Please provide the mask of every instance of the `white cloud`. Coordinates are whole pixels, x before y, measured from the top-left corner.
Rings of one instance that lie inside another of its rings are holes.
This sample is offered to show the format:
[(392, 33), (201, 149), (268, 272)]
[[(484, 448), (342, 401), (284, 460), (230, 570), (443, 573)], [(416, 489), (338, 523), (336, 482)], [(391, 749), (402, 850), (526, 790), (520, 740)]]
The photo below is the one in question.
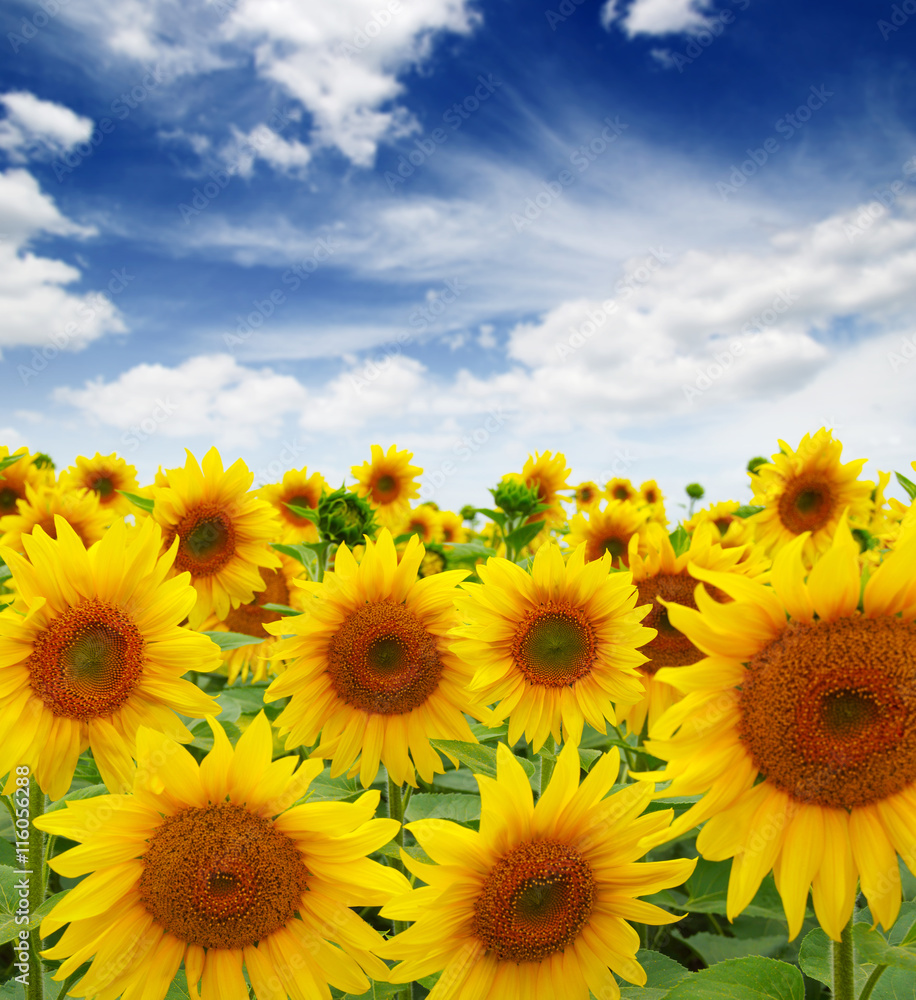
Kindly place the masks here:
[(155, 433), (182, 438), (201, 436), (232, 447), (253, 447), (278, 433), (288, 415), (299, 412), (307, 403), (307, 394), (302, 385), (292, 376), (278, 374), (267, 368), (257, 370), (240, 365), (228, 354), (193, 357), (173, 368), (159, 364), (141, 364), (126, 371), (108, 383), (102, 378), (87, 382), (83, 388), (58, 387), (54, 394), (55, 400), (78, 408), (89, 422), (137, 434), (137, 428), (148, 437)]
[(5, 150), (12, 163), (24, 163), (31, 157), (50, 158), (68, 150), (78, 143), (89, 139), (94, 125), (91, 119), (77, 115), (65, 106), (40, 99), (28, 92), (9, 92), (0, 96), (0, 102), (6, 107), (6, 118), (0, 121), (0, 149)]
[[(409, 109), (400, 103), (404, 89), (398, 77), (429, 59), (435, 38), (443, 32), (469, 34), (482, 21), (468, 0), (267, 0), (220, 0), (216, 2), (164, 0), (126, 0), (115, 8), (99, 0), (87, 0), (62, 14), (103, 38), (110, 49), (122, 57), (167, 68), (171, 76), (212, 71), (216, 66), (251, 64), (259, 76), (301, 104), (312, 116), (309, 148), (335, 147), (356, 165), (371, 167), (379, 142), (408, 134), (418, 128)], [(296, 140), (278, 141), (267, 161), (282, 171), (304, 167), (305, 155)]]
[(4, 319), (0, 331), (0, 349), (21, 346), (47, 347), (51, 350), (77, 350), (108, 332), (124, 332), (126, 328), (117, 309), (106, 296), (95, 293), (76, 294), (66, 291), (66, 286), (79, 280), (82, 272), (65, 262), (36, 255), (26, 247), (42, 234), (79, 238), (94, 236), (96, 229), (79, 225), (61, 214), (51, 198), (42, 192), (35, 178), (24, 169), (12, 169), (0, 174), (0, 313)]
[(608, 0), (601, 12), (601, 23), (607, 30), (616, 21), (630, 38), (638, 34), (657, 35), (697, 32), (712, 22), (706, 13), (711, 6), (711, 0), (633, 0), (625, 14), (619, 9), (617, 0)]
[(262, 159), (280, 173), (292, 176), (303, 177), (312, 157), (311, 149), (298, 140), (287, 140), (263, 123), (246, 134), (233, 127), (234, 142), (225, 148), (222, 155), (224, 162), (244, 177), (251, 178), (256, 158)]

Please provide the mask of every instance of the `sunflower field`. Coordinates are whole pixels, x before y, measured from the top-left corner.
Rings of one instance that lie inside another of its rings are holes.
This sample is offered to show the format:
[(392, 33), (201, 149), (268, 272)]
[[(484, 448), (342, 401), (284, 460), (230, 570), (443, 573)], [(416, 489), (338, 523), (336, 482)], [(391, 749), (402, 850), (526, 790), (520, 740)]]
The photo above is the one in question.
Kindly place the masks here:
[(842, 445), (824, 428), (749, 464), (751, 498), (696, 508), (704, 490), (688, 485), (689, 517), (674, 524), (656, 482), (574, 483), (562, 453), (537, 453), (491, 488), (492, 506), (451, 512), (418, 501), (420, 469), (408, 451), (377, 446), (338, 490), (306, 467), (258, 489), (241, 459), (226, 467), (216, 448), (142, 485), (124, 458), (95, 454), (58, 473), (48, 456), (0, 448), (0, 927), (0, 1000), (82, 997), (103, 1000), (327, 1000), (352, 997), (447, 1000), (827, 1000), (916, 998), (916, 484), (895, 473), (909, 503), (884, 497), (891, 475), (862, 479), (864, 459), (842, 462)]

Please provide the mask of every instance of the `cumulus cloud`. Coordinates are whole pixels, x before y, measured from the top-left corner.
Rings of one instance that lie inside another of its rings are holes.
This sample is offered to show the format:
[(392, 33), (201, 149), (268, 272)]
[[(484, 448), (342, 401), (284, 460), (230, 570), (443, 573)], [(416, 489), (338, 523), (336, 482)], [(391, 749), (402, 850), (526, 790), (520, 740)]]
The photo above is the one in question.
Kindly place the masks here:
[(601, 10), (601, 23), (608, 31), (615, 22), (631, 38), (638, 34), (657, 35), (697, 32), (711, 23), (707, 12), (712, 5), (710, 0), (634, 0), (624, 13), (617, 0), (608, 0)]
[(4, 317), (0, 330), (0, 348), (22, 346), (49, 347), (54, 350), (77, 350), (106, 333), (127, 330), (119, 312), (108, 296), (94, 292), (76, 295), (65, 287), (79, 280), (82, 272), (62, 261), (36, 255), (28, 249), (30, 243), (43, 234), (85, 239), (96, 234), (95, 228), (79, 225), (61, 214), (52, 199), (41, 190), (37, 180), (28, 172), (19, 168), (0, 173), (0, 314)]
[(6, 117), (0, 121), (0, 149), (4, 149), (12, 163), (25, 163), (30, 157), (49, 158), (67, 151), (77, 144), (88, 140), (93, 128), (93, 120), (76, 114), (65, 106), (40, 99), (28, 92), (9, 92), (0, 96), (0, 101), (6, 109)]
[(135, 436), (161, 434), (174, 438), (203, 437), (231, 447), (251, 447), (279, 433), (287, 416), (300, 412), (307, 402), (307, 393), (295, 377), (275, 373), (270, 368), (255, 369), (242, 366), (229, 354), (192, 357), (174, 368), (159, 364), (139, 364), (109, 382), (102, 378), (88, 381), (83, 388), (58, 387), (53, 395), (56, 401), (76, 407), (90, 423), (117, 428)]

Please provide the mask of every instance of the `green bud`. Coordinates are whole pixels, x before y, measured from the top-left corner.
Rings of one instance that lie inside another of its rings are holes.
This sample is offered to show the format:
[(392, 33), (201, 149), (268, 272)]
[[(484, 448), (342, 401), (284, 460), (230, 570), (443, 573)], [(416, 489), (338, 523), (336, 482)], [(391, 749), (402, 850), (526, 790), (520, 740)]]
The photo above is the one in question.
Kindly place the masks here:
[(362, 543), (364, 534), (374, 538), (378, 528), (373, 510), (367, 502), (343, 486), (336, 491), (324, 494), (318, 504), (318, 529), (323, 540), (352, 547)]
[(539, 495), (536, 487), (529, 487), (520, 481), (512, 480), (504, 480), (494, 489), (490, 489), (496, 505), (510, 517), (527, 516), (539, 505)]
[(705, 494), (705, 489), (698, 483), (691, 483), (686, 486), (685, 490), (688, 496), (695, 500), (702, 499)]
[(752, 474), (754, 474), (759, 466), (769, 463), (769, 459), (761, 456), (756, 456), (749, 460), (747, 464), (747, 471)]

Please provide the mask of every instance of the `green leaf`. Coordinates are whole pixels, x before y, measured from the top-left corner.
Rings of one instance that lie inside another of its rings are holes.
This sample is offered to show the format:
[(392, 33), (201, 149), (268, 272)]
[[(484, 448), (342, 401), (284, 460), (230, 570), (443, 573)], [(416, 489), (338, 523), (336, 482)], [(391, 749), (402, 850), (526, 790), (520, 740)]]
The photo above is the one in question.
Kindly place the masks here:
[(646, 972), (647, 981), (644, 987), (633, 986), (620, 978), (622, 1000), (660, 1000), (667, 995), (671, 988), (690, 974), (687, 969), (674, 960), (656, 951), (641, 949), (636, 954), (636, 959)]
[[(212, 731), (207, 723), (201, 720), (196, 725), (189, 727), (195, 739), (188, 745), (208, 752), (212, 750), (214, 743)], [(242, 733), (234, 723), (220, 721), (228, 739), (234, 745)]]
[(30, 917), (29, 921), (27, 926), (29, 930), (38, 928), (42, 921), (63, 898), (67, 896), (70, 890), (68, 889), (57, 893), (46, 899)]
[(666, 995), (666, 1000), (770, 1000), (804, 1000), (805, 988), (803, 976), (795, 966), (768, 958), (755, 956), (721, 962), (708, 969), (684, 977)]
[[(497, 771), (496, 763), (497, 759), (497, 752), (495, 748), (461, 741), (445, 740), (431, 740), (431, 745), (437, 749), (456, 759), (467, 767), (475, 774), (481, 774), (495, 778)], [(516, 756), (529, 778), (534, 775), (535, 769), (533, 763), (525, 758)]]
[(545, 521), (536, 521), (531, 523), (521, 525), (509, 534), (506, 538), (507, 547), (519, 552), (535, 538), (545, 526)]
[(108, 788), (103, 784), (94, 784), (89, 786), (77, 789), (67, 793), (59, 799), (47, 806), (45, 812), (50, 813), (65, 808), (67, 801), (77, 801), (85, 799), (109, 794)]
[[(228, 699), (240, 705), (240, 714), (248, 714), (255, 715), (264, 708), (264, 695), (268, 685), (262, 684), (253, 685), (249, 684), (241, 684), (224, 689), (218, 699), (222, 703), (223, 698)], [(229, 716), (229, 721), (235, 721), (238, 716)], [(220, 722), (224, 717), (220, 716)]]
[(265, 610), (275, 612), (285, 617), (292, 616), (298, 616), (302, 614), (301, 611), (283, 604), (269, 603), (260, 606)]
[(361, 787), (357, 784), (356, 780), (342, 775), (335, 778), (330, 778), (330, 769), (326, 769), (313, 780), (308, 787), (307, 793), (310, 801), (329, 800), (342, 800), (354, 797), (362, 792)]
[(467, 563), (474, 564), (480, 558), (489, 558), (496, 555), (496, 550), (480, 542), (469, 542), (467, 543), (455, 543), (444, 547), (446, 558), (450, 566), (459, 563)]
[(318, 543), (297, 543), (293, 544), (275, 543), (271, 543), (272, 548), (298, 561), (307, 568), (316, 563), (319, 555), (320, 548), (328, 543), (320, 542)]
[(508, 722), (504, 722), (498, 728), (489, 728), (483, 723), (476, 723), (471, 725), (471, 730), (473, 734), (481, 743), (486, 742), (494, 742), (508, 736)]
[(314, 509), (300, 506), (289, 502), (285, 502), (285, 506), (297, 517), (307, 519), (317, 524), (319, 518), (318, 511)]
[(506, 516), (504, 512), (486, 508), (475, 508), (475, 513), (480, 513), (496, 523), (503, 531), (505, 530), (506, 520)]
[(679, 556), (686, 552), (690, 545), (691, 538), (689, 534), (683, 526), (679, 525), (676, 530), (669, 535), (669, 539), (674, 550), (675, 556)]
[(220, 647), (223, 652), (239, 648), (250, 645), (255, 645), (264, 642), (264, 637), (260, 638), (233, 632), (211, 631), (204, 631), (199, 634), (207, 636)]
[(900, 473), (896, 471), (895, 475), (898, 482), (904, 489), (907, 493), (911, 501), (916, 500), (916, 484)]
[(408, 821), (423, 819), (444, 819), (460, 822), (467, 822), (480, 819), (481, 811), (481, 803), (479, 797), (457, 793), (413, 793), (407, 806), (406, 817)]
[[(582, 770), (588, 772), (597, 759), (602, 756), (602, 752), (595, 749), (589, 749), (579, 748), (580, 768)], [(538, 755), (551, 761), (556, 762), (557, 758), (557, 754), (549, 751), (543, 747), (538, 751)]]
[[(708, 913), (726, 915), (726, 897), (731, 865), (731, 860), (715, 862), (700, 858), (693, 874), (684, 885), (690, 896), (678, 907), (691, 912)], [(785, 919), (781, 899), (776, 889), (772, 875), (767, 875), (754, 899), (742, 912), (748, 916), (765, 917), (782, 921)]]
[(673, 929), (670, 933), (701, 957), (708, 966), (731, 959), (742, 958), (751, 955), (773, 956), (787, 944), (787, 933), (742, 938), (707, 932), (700, 932), (685, 938)]
[(764, 506), (748, 505), (742, 505), (733, 512), (734, 516), (742, 518), (747, 518), (752, 516), (765, 509)]
[(187, 989), (185, 973), (181, 972), (176, 977), (170, 985), (168, 991), (163, 1000), (189, 1000), (189, 994)]
[(877, 929), (873, 930), (865, 923), (856, 923), (853, 927), (853, 936), (857, 965), (885, 965), (900, 969), (916, 970), (916, 949), (890, 944)]
[(120, 494), (127, 498), (130, 502), (144, 511), (148, 514), (152, 514), (154, 509), (154, 499), (145, 497), (122, 490), (117, 490)]
[(16, 870), (9, 866), (0, 866), (0, 914), (15, 914), (20, 898), (17, 883), (27, 877), (16, 874)]
[[(798, 962), (801, 969), (809, 977), (832, 988), (833, 984), (832, 967), (831, 940), (821, 928), (817, 927), (808, 933), (803, 940), (799, 951)], [(859, 967), (855, 968), (855, 994), (858, 995), (868, 978), (867, 972)]]
[(0, 474), (7, 468), (24, 458), (28, 456), (24, 453), (22, 454), (18, 454), (10, 455), (0, 459)]
[(0, 582), (11, 577), (12, 575), (12, 571), (9, 566), (4, 564), (0, 566)]

